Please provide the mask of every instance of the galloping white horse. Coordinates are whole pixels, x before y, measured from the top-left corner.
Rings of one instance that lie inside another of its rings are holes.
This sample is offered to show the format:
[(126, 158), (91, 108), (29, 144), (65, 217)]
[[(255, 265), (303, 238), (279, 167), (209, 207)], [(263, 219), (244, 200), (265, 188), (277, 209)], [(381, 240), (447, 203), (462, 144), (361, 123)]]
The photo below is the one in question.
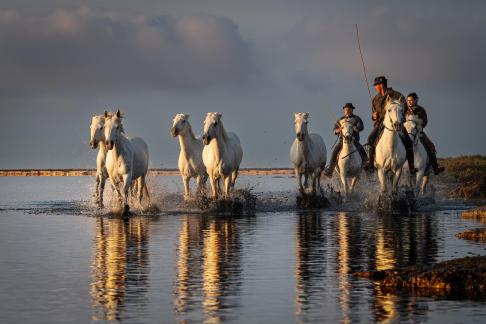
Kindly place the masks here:
[(426, 191), (429, 178), (430, 171), (429, 162), (428, 156), (425, 148), (423, 144), (419, 138), (421, 132), (423, 128), (421, 119), (414, 115), (409, 115), (404, 125), (413, 143), (414, 159), (414, 165), (417, 170), (415, 178), (410, 177), (410, 185), (414, 190), (417, 197), (419, 194), (424, 195)]
[(224, 181), (224, 195), (228, 196), (234, 187), (241, 161), (242, 161), (243, 153), (239, 139), (235, 133), (225, 131), (221, 118), (222, 114), (215, 112), (208, 112), (204, 122), (203, 143), (205, 144), (202, 155), (203, 161), (210, 179), (212, 195), (212, 198), (218, 199), (218, 183), (221, 177)]
[(326, 163), (327, 155), (326, 147), (322, 138), (321, 135), (309, 133), (307, 128), (309, 113), (307, 112), (294, 113), (295, 119), (295, 128), (296, 138), (293, 143), (290, 150), (290, 159), (293, 164), (298, 188), (297, 188), (300, 193), (304, 193), (305, 191), (301, 178), (303, 174), (305, 179), (304, 184), (307, 189), (308, 186), (308, 180), (310, 176), (312, 187), (312, 194), (316, 194), (317, 187), (320, 189), (320, 177)]
[(392, 188), (392, 192), (396, 192), (403, 166), (406, 160), (406, 150), (398, 132), (404, 131), (403, 126), (403, 108), (401, 103), (397, 100), (392, 100), (387, 98), (385, 106), (384, 127), (383, 133), (376, 146), (375, 166), (377, 169), (381, 193), (387, 193), (388, 189), (388, 182), (391, 182)]
[(344, 118), (340, 123), (341, 134), (343, 141), (342, 148), (338, 156), (338, 161), (337, 165), (339, 168), (338, 172), (339, 172), (344, 194), (344, 199), (348, 199), (353, 191), (362, 171), (363, 163), (362, 159), (354, 143), (353, 134), (354, 133), (353, 124)]
[(106, 168), (105, 163), (107, 152), (105, 145), (105, 137), (104, 133), (105, 115), (93, 115), (90, 130), (90, 145), (93, 150), (99, 147), (96, 162), (97, 169), (96, 174), (96, 202), (101, 209), (103, 206), (103, 195), (105, 183), (108, 176)]
[[(128, 192), (132, 181), (137, 180), (137, 196), (140, 209), (141, 207), (144, 189), (148, 197), (148, 191), (146, 187), (145, 180), (148, 168), (149, 158), (148, 145), (140, 138), (135, 138), (129, 139), (124, 135), (121, 122), (123, 118), (119, 110), (113, 115), (109, 115), (105, 113), (105, 143), (108, 153), (106, 160), (106, 168), (111, 182), (123, 204), (123, 212), (129, 211), (128, 200)], [(120, 192), (119, 184), (123, 185)]]
[(179, 137), (180, 151), (178, 165), (183, 181), (184, 186), (185, 198), (189, 197), (190, 193), (189, 183), (191, 177), (196, 179), (199, 193), (203, 191), (208, 177), (205, 166), (202, 159), (202, 154), (204, 145), (201, 139), (195, 137), (189, 122), (189, 114), (177, 114), (174, 118), (171, 133), (173, 137)]

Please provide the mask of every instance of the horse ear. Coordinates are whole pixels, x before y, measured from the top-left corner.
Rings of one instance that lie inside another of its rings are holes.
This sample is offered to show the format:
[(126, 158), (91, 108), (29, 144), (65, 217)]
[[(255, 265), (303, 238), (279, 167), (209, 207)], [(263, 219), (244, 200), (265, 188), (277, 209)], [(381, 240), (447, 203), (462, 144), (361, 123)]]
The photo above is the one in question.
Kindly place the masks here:
[(104, 117), (107, 118), (109, 117), (107, 116), (109, 116), (107, 111), (105, 109), (104, 113)]
[(309, 118), (310, 114), (309, 112), (304, 112), (306, 113), (303, 113), (304, 118), (307, 119)]

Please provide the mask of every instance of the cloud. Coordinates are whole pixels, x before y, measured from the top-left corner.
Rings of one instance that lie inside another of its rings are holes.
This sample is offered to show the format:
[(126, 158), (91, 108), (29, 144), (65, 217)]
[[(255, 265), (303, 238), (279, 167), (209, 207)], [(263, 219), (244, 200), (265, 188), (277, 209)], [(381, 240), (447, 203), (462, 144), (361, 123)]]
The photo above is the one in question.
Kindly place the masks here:
[(47, 16), (27, 17), (14, 10), (0, 11), (0, 69), (4, 76), (0, 80), (0, 88), (14, 90), (22, 89), (40, 91), (58, 89), (77, 91), (90, 90), (161, 89), (199, 89), (222, 85), (243, 85), (249, 83), (256, 74), (251, 44), (240, 33), (236, 24), (227, 18), (204, 14), (181, 16), (183, 17), (130, 15), (113, 12), (95, 12), (86, 6), (74, 11), (56, 9)]

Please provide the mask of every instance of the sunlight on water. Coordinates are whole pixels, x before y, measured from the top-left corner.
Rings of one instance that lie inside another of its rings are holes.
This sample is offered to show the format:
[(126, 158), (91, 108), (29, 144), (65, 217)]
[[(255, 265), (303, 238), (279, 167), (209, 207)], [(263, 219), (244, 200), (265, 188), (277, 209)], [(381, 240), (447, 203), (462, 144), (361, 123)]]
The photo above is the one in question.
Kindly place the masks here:
[(150, 180), (153, 199), (160, 204), (162, 212), (121, 218), (94, 207), (91, 196), (92, 178), (0, 178), (0, 243), (1, 247), (0, 310), (5, 323), (117, 321), (158, 323), (163, 322), (344, 322), (440, 321), (446, 313), (469, 322), (486, 315), (483, 302), (463, 300), (437, 300), (387, 292), (370, 282), (353, 276), (356, 271), (393, 268), (418, 264), (429, 264), (466, 255), (486, 254), (484, 244), (458, 240), (454, 235), (461, 230), (478, 226), (474, 222), (461, 220), (457, 211), (462, 205), (445, 201), (439, 204), (440, 208), (408, 215), (377, 214), (358, 209), (354, 211), (324, 210), (300, 210), (295, 207), (294, 179), (286, 177), (246, 177), (241, 181), (264, 183), (256, 187), (257, 205), (255, 213), (245, 213), (238, 215), (203, 213), (188, 209), (177, 190), (167, 184), (178, 179), (154, 178)]

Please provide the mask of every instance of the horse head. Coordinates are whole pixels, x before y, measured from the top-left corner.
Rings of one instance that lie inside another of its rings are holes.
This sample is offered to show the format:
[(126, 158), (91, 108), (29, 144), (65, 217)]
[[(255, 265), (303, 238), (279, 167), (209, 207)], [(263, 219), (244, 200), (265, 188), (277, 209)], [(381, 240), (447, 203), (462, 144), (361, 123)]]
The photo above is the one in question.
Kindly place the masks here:
[(105, 111), (104, 118), (105, 116), (104, 136), (105, 134), (105, 144), (107, 149), (110, 150), (112, 149), (123, 131), (123, 127), (122, 122), (123, 116), (119, 109), (115, 114), (109, 114)]
[(90, 128), (90, 140), (89, 144), (92, 149), (96, 149), (98, 147), (98, 143), (104, 141), (104, 134), (103, 130), (105, 122), (105, 118), (104, 115), (93, 115), (92, 120)]
[(204, 124), (204, 126), (202, 138), (205, 145), (208, 145), (211, 141), (212, 139), (217, 137), (220, 132), (221, 128), (222, 130), (221, 114), (217, 112), (208, 112), (205, 119)]
[(184, 135), (187, 133), (190, 126), (188, 121), (189, 119), (189, 115), (180, 113), (178, 115), (177, 113), (173, 120), (173, 125), (171, 129), (171, 134), (173, 137), (177, 137), (179, 135)]
[(422, 131), (422, 125), (421, 121), (417, 116), (413, 115), (409, 115), (408, 117), (407, 115), (406, 121), (404, 124), (404, 126), (415, 144), (418, 139), (419, 135)]
[(399, 100), (391, 99), (388, 97), (386, 101), (385, 107), (385, 111), (384, 124), (388, 129), (392, 129), (398, 132), (402, 129), (403, 121), (403, 105)]
[(298, 112), (294, 114), (295, 119), (294, 121), (296, 137), (299, 141), (303, 141), (305, 137), (308, 133), (307, 127), (309, 115), (311, 115), (307, 112)]
[(349, 121), (345, 119), (340, 122), (340, 124), (341, 134), (344, 142), (348, 144), (351, 142), (354, 136), (354, 133), (353, 124)]

